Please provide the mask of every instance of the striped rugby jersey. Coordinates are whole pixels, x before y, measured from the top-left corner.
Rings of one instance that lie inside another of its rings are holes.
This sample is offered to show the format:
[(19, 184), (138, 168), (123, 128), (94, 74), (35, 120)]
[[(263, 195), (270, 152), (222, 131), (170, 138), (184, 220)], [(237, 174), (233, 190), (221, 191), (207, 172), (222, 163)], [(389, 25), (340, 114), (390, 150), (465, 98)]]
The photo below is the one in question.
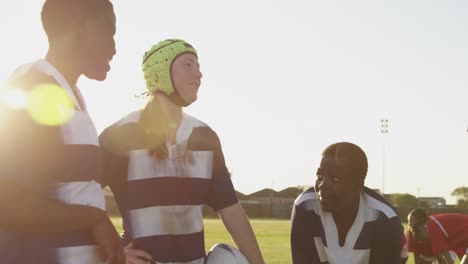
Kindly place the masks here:
[(292, 217), (291, 245), (294, 264), (313, 263), (347, 264), (354, 263), (358, 264), (373, 263), (401, 263), (400, 253), (402, 248), (403, 236), (403, 228), (395, 210), (379, 195), (366, 187), (360, 196), (359, 208), (354, 222), (347, 234), (344, 246), (339, 246), (338, 232), (331, 213), (322, 211), (318, 198), (312, 187), (308, 189), (296, 199)]
[(225, 162), (218, 137), (207, 125), (184, 113), (176, 134), (176, 143), (172, 145), (168, 144), (168, 159), (159, 160), (149, 154), (146, 136), (139, 120), (142, 110), (129, 115), (105, 130), (100, 137), (100, 141), (106, 155), (106, 181), (110, 186), (123, 217), (125, 233), (124, 238), (127, 242), (132, 241), (135, 248), (145, 250), (157, 261), (163, 263), (202, 263), (205, 256), (204, 241), (204, 228), (202, 214), (202, 206), (206, 204), (216, 211), (223, 209), (238, 202)]
[[(31, 120), (26, 111), (19, 111), (12, 113), (11, 126), (4, 128), (9, 138), (4, 140), (9, 142), (5, 148), (1, 150), (3, 155), (12, 150), (15, 156), (9, 158), (11, 164), (6, 165), (2, 156), (0, 180), (25, 192), (34, 192), (39, 196), (56, 200), (70, 204), (78, 204), (92, 206), (104, 210), (104, 196), (100, 185), (97, 180), (101, 172), (101, 154), (98, 144), (98, 137), (96, 129), (87, 111), (82, 97), (77, 87), (73, 90), (56, 68), (45, 60), (39, 60), (33, 63), (21, 66), (8, 81), (8, 85), (18, 88), (24, 91), (30, 91), (41, 84), (54, 84), (63, 88), (75, 104), (71, 120), (61, 126), (54, 127), (40, 125)], [(0, 230), (0, 263), (78, 264), (87, 263), (101, 263), (98, 254), (98, 249), (93, 240), (91, 230), (70, 233), (38, 235), (11, 233), (5, 230)]]

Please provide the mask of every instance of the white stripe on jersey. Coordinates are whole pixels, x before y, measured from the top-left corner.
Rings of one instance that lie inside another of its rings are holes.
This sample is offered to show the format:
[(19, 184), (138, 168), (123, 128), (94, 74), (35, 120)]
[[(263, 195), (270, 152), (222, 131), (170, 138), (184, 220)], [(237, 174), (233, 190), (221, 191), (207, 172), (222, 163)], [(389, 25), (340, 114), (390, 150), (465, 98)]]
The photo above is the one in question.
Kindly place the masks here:
[(368, 207), (370, 207), (382, 212), (389, 218), (392, 218), (397, 216), (396, 213), (391, 207), (384, 203), (380, 201), (365, 193), (364, 193), (366, 200), (367, 198), (367, 203)]
[(138, 180), (162, 177), (185, 177), (209, 179), (212, 179), (213, 157), (213, 151), (188, 151), (182, 150), (183, 154), (181, 159), (177, 159), (157, 160), (149, 155), (148, 150), (132, 150), (129, 155), (128, 180)]
[[(33, 62), (33, 67), (41, 72), (50, 76), (54, 78), (63, 89), (67, 92), (69, 96), (72, 100), (77, 109), (84, 110), (86, 109), (81, 109), (80, 105), (71, 88), (69, 84), (63, 75), (51, 64), (45, 60), (39, 60), (34, 63)], [(83, 100), (82, 99), (83, 105), (86, 108)]]
[(368, 206), (366, 203), (365, 195), (361, 193), (360, 197), (359, 208), (353, 224), (348, 231), (346, 237), (344, 245), (340, 247), (338, 237), (338, 231), (334, 220), (331, 213), (327, 212), (322, 212), (321, 217), (326, 237), (327, 245), (324, 249), (327, 253), (329, 263), (368, 263), (370, 253), (370, 249), (358, 250), (354, 249), (358, 238), (361, 233), (365, 222), (374, 220), (377, 214), (371, 211), (367, 210)]
[(346, 264), (351, 263), (368, 264), (371, 251), (370, 249), (352, 250), (354, 249), (344, 248), (339, 251), (337, 251), (331, 250), (325, 247), (325, 249), (329, 258), (329, 264)]
[(304, 193), (299, 196), (295, 201), (295, 205), (297, 206), (306, 201), (307, 200), (317, 200), (317, 196), (315, 192), (307, 192), (309, 193)]
[[(198, 127), (207, 127), (207, 125), (199, 120), (185, 113), (181, 113), (183, 114), (182, 119), (177, 129), (176, 138), (176, 142), (181, 142), (186, 141), (192, 132), (193, 128)], [(118, 121), (115, 125), (123, 125), (127, 123), (131, 123), (138, 122), (141, 116), (142, 110), (138, 110), (127, 115)]]
[(105, 210), (105, 200), (103, 194), (102, 189), (100, 184), (93, 180), (94, 181), (88, 182), (79, 182), (61, 183), (57, 185), (56, 193), (62, 202), (69, 204), (73, 204), (86, 205), (96, 207)]
[(64, 144), (73, 144), (92, 145), (97, 146), (99, 145), (97, 132), (94, 124), (91, 119), (90, 115), (85, 111), (74, 111), (72, 119), (61, 127), (62, 141), (63, 139)]
[(320, 261), (321, 262), (328, 262), (327, 252), (326, 254), (325, 249), (325, 248), (323, 244), (322, 239), (319, 237), (314, 237), (315, 245)]
[(178, 128), (177, 129), (176, 138), (176, 142), (186, 142), (191, 134), (193, 130), (193, 128), (198, 127), (207, 127), (207, 125), (195, 118), (194, 118), (187, 114), (183, 113), (183, 116)]
[(58, 252), (59, 264), (82, 264), (86, 263), (93, 264), (98, 264), (105, 263), (100, 260), (98, 248), (97, 246), (79, 246), (75, 247), (58, 248)]
[(448, 238), (448, 234), (444, 227), (442, 225), (435, 217), (431, 216), (430, 217), (440, 228), (446, 237), (447, 238)]
[(157, 206), (140, 209), (130, 210), (129, 214), (131, 233), (134, 238), (144, 237), (158, 235), (175, 235), (190, 234), (200, 232), (203, 230), (202, 206), (200, 205), (189, 206), (183, 205), (178, 206)]
[(85, 102), (78, 88), (75, 89), (78, 97), (83, 104), (83, 109), (82, 109), (71, 87), (61, 73), (51, 64), (45, 60), (37, 60), (32, 66), (41, 72), (54, 78), (58, 83), (68, 94), (73, 101), (77, 109), (82, 111), (78, 111), (74, 110), (73, 117), (69, 122), (61, 126), (63, 144), (85, 144), (98, 146), (98, 136), (96, 128), (87, 111)]

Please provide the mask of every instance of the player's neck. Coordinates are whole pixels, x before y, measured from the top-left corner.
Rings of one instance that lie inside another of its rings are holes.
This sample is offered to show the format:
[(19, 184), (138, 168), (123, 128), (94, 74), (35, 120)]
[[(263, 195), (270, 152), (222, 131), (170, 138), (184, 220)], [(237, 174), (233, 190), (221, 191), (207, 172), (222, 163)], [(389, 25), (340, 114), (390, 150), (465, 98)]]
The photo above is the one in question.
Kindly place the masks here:
[(78, 80), (81, 74), (76, 66), (72, 57), (69, 52), (67, 52), (57, 47), (51, 46), (48, 51), (46, 55), (45, 59), (57, 69), (64, 77), (68, 83), (71, 87), (75, 87)]
[(357, 207), (340, 212), (334, 213), (332, 213), (333, 218), (337, 226), (345, 227), (348, 226), (350, 227), (353, 224), (356, 217), (359, 206), (357, 206)]
[(168, 123), (167, 129), (167, 141), (171, 144), (176, 144), (176, 139), (177, 129), (182, 119), (182, 107), (177, 105), (172, 102), (166, 94), (156, 94), (156, 100), (152, 103), (159, 103)]
[(156, 99), (154, 103), (159, 103), (164, 114), (169, 122), (178, 126), (182, 119), (182, 107), (175, 104), (169, 99), (169, 97), (164, 94), (159, 94), (155, 96), (157, 96), (157, 101)]
[(347, 233), (351, 227), (354, 223), (357, 214), (359, 209), (360, 198), (359, 194), (351, 199), (349, 201), (341, 210), (332, 213), (333, 218), (337, 228), (339, 236), (340, 245), (343, 246), (346, 238)]

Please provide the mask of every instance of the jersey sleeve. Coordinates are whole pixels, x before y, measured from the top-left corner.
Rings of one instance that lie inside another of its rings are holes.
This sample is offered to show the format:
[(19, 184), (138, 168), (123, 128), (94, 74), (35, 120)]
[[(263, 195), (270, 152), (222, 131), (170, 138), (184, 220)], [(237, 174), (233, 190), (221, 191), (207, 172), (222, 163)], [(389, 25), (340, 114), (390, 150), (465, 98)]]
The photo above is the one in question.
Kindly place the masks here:
[(309, 263), (313, 263), (310, 261), (311, 257), (309, 251), (310, 250), (306, 250), (307, 240), (304, 236), (304, 232), (303, 232), (305, 224), (303, 212), (295, 206), (294, 207), (292, 212), (291, 223), (291, 247), (293, 263), (296, 264)]
[(317, 250), (318, 247), (323, 247), (323, 245), (317, 245), (317, 240), (313, 238), (319, 238), (320, 233), (311, 233), (311, 231), (321, 229), (317, 227), (322, 224), (317, 220), (318, 216), (314, 215), (314, 211), (306, 211), (299, 205), (294, 205), (291, 218), (291, 237), (290, 241), (291, 245), (292, 261), (293, 264), (321, 263)]
[(209, 193), (208, 204), (214, 211), (218, 211), (234, 204), (239, 203), (230, 177), (230, 174), (226, 166), (224, 157), (219, 139), (214, 131), (207, 127), (199, 127), (194, 129), (188, 143), (188, 148), (195, 151), (210, 151), (213, 153), (212, 172), (212, 179)]
[(431, 218), (428, 218), (428, 221), (426, 222), (430, 238), (431, 244), (431, 249), (433, 254), (436, 255), (442, 252), (443, 251), (450, 249), (449, 248), (448, 240), (441, 228), (441, 227), (436, 224)]
[(376, 228), (376, 232), (373, 236), (373, 239), (371, 248), (370, 263), (380, 263), (385, 264), (402, 263), (401, 254), (403, 242), (403, 233), (404, 231), (399, 218), (397, 217), (393, 217), (388, 219), (378, 221), (378, 227)]
[[(1, 133), (0, 142), (0, 179), (2, 187), (20, 191), (27, 191), (32, 194), (36, 192), (45, 193), (56, 180), (60, 178), (65, 169), (63, 162), (67, 158), (63, 155), (66, 151), (62, 142), (60, 131), (60, 127), (56, 126), (42, 125), (32, 119), (27, 109), (15, 109), (2, 104), (0, 106), (1, 115), (0, 128)], [(54, 83), (48, 77), (34, 75), (29, 78), (22, 78), (15, 80), (11, 80), (1, 89), (12, 89), (9, 87), (15, 87), (26, 94), (33, 89), (36, 85), (44, 83)]]

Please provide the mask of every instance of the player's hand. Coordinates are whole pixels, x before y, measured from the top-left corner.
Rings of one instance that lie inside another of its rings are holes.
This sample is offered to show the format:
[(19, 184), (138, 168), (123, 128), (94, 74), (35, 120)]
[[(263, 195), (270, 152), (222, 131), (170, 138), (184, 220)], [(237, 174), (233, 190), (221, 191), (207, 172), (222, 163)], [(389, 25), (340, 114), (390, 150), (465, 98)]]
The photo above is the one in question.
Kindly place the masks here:
[(125, 257), (123, 252), (123, 248), (121, 243), (121, 239), (115, 228), (109, 218), (105, 214), (98, 223), (93, 227), (92, 232), (95, 241), (99, 247), (101, 260), (106, 262), (104, 264), (125, 264)]
[(133, 242), (132, 242), (124, 248), (124, 251), (126, 260), (126, 264), (140, 264), (155, 263), (150, 255), (145, 251), (141, 250), (137, 250), (133, 248)]

